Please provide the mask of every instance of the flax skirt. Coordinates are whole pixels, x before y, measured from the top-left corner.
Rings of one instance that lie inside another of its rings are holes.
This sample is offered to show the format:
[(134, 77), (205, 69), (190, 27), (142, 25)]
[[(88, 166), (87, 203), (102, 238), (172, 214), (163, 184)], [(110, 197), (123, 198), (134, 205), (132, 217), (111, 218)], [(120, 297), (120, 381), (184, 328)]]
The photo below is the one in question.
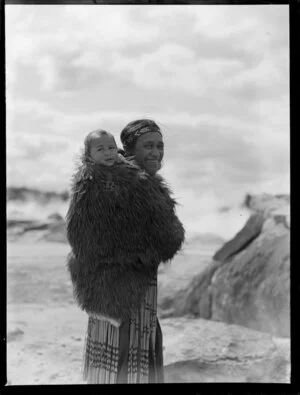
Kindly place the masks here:
[(83, 380), (90, 384), (136, 383), (160, 383), (164, 382), (163, 366), (163, 357), (162, 334), (157, 315), (157, 281), (156, 276), (151, 282), (140, 309), (133, 313), (128, 321), (122, 322), (119, 327), (113, 325), (112, 323), (89, 316), (84, 352)]

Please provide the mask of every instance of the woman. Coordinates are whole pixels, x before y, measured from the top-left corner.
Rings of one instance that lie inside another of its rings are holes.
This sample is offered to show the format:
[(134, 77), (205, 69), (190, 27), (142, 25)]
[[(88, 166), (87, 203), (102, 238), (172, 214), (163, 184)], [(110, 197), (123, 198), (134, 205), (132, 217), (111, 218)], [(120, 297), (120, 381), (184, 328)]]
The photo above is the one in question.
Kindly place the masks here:
[(124, 150), (124, 156), (130, 160), (130, 170), (134, 175), (124, 183), (117, 170), (112, 176), (112, 181), (120, 180), (118, 186), (121, 199), (115, 197), (113, 214), (116, 226), (111, 230), (103, 218), (112, 207), (106, 202), (108, 210), (102, 211), (102, 217), (95, 208), (101, 198), (99, 193), (94, 194), (94, 200), (89, 199), (89, 191), (97, 187), (97, 183), (89, 183), (86, 171), (80, 169), (81, 178), (85, 182), (74, 184), (72, 199), (67, 219), (68, 238), (73, 250), (67, 261), (79, 305), (89, 313), (89, 318), (85, 350), (84, 378), (90, 383), (160, 383), (164, 381), (163, 368), (162, 335), (157, 316), (157, 270), (159, 263), (171, 260), (179, 250), (184, 240), (184, 228), (175, 213), (175, 202), (170, 196), (170, 192), (162, 178), (156, 175), (161, 166), (164, 150), (162, 131), (152, 120), (137, 120), (127, 125), (120, 134)]

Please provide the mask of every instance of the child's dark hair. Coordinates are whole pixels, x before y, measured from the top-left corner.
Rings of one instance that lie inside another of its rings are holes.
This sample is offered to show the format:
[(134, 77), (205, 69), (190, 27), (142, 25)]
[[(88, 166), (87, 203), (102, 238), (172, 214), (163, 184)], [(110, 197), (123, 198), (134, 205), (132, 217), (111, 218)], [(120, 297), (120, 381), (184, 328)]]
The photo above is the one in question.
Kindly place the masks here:
[(102, 129), (98, 129), (96, 130), (91, 132), (85, 137), (84, 142), (84, 153), (86, 156), (90, 154), (90, 144), (93, 139), (96, 138), (104, 136), (109, 136), (113, 138), (115, 140), (113, 135), (110, 133)]

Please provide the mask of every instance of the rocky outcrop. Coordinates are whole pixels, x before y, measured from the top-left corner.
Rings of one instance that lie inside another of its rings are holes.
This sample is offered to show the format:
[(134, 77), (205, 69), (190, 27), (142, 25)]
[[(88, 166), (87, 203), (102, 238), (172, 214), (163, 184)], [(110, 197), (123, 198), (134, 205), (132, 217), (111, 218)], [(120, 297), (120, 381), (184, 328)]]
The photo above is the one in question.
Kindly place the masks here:
[(46, 241), (53, 242), (67, 243), (66, 229), (66, 225), (64, 220), (60, 220), (49, 224), (47, 231), (42, 237), (42, 239)]
[[(164, 277), (163, 274), (159, 274), (158, 279), (158, 313), (160, 317), (175, 317), (182, 316), (186, 314), (192, 314), (199, 317), (210, 319), (211, 317), (211, 297), (208, 291), (211, 280), (215, 270), (219, 267), (219, 263), (211, 263), (211, 260), (208, 258), (202, 262), (198, 262), (195, 256), (193, 265), (189, 264), (188, 259), (180, 259), (185, 266), (189, 269), (184, 272), (185, 273), (172, 277), (168, 272)], [(179, 261), (177, 256), (175, 264), (178, 264)]]
[(211, 310), (211, 319), (233, 323), (268, 332), (278, 336), (290, 336), (290, 302), (289, 298), (290, 286), (290, 256), (289, 249), (290, 237), (289, 232), (282, 231), (282, 235), (270, 237), (270, 232), (264, 232), (245, 250), (240, 253), (230, 262), (221, 265), (215, 273), (210, 284)]
[(52, 200), (58, 200), (67, 201), (69, 198), (69, 193), (66, 191), (60, 193), (52, 191), (43, 191), (36, 189), (32, 188), (20, 187), (7, 187), (7, 201), (16, 201), (16, 200), (24, 202), (30, 200), (34, 200), (44, 204)]
[(43, 221), (29, 220), (7, 220), (7, 240), (13, 242), (17, 241), (30, 242), (30, 241), (35, 242), (43, 241), (60, 242), (65, 243), (67, 242), (66, 231), (66, 225), (64, 220), (59, 214), (55, 213), (48, 216), (48, 219)]
[(262, 213), (267, 216), (272, 212), (277, 210), (283, 208), (290, 206), (290, 195), (274, 195), (265, 193), (260, 195), (248, 195), (244, 204), (249, 209), (253, 211)]
[(233, 325), (199, 319), (171, 318), (160, 320), (164, 337), (164, 347), (165, 381), (182, 383), (193, 382), (205, 383), (220, 382), (284, 383), (290, 383), (290, 340), (274, 338), (268, 334)]
[[(201, 276), (202, 281), (197, 290), (201, 295), (207, 287), (213, 274), (211, 271), (212, 267), (211, 261), (211, 257), (216, 249), (222, 244), (222, 240), (217, 240), (213, 243), (209, 244), (199, 236), (197, 238), (198, 243), (196, 249), (196, 242), (194, 238), (188, 238), (183, 250), (177, 255), (170, 265), (160, 265), (158, 275), (158, 313), (160, 317), (179, 316), (186, 314), (186, 308), (188, 291), (191, 287), (192, 280)], [(192, 302), (193, 306), (189, 306), (196, 312), (201, 308), (201, 317), (208, 318), (208, 313), (209, 309), (207, 305), (207, 301), (202, 297), (200, 304), (194, 299), (195, 303)]]
[[(261, 199), (257, 197), (247, 198), (247, 205), (254, 211), (242, 230), (231, 240), (215, 253), (213, 260), (187, 284), (186, 288), (173, 295), (174, 302), (169, 304), (168, 309), (163, 311), (162, 316), (181, 316), (187, 314), (208, 319), (241, 325), (257, 330), (268, 332), (275, 336), (284, 337), (290, 337), (290, 210), (288, 196), (279, 196), (263, 195)], [(159, 300), (159, 306), (164, 306), (164, 300)]]
[[(260, 227), (261, 217), (263, 221), (259, 235), (242, 251), (237, 250), (234, 255), (226, 256), (226, 253), (220, 260), (220, 267), (215, 271), (210, 285), (211, 311), (211, 319), (221, 321), (243, 325), (253, 329), (265, 331), (277, 336), (290, 337), (290, 209), (289, 200), (287, 196), (273, 197), (269, 195), (264, 195), (260, 198), (255, 196), (249, 201), (250, 208), (255, 209), (257, 214), (252, 218), (260, 218), (258, 222)], [(241, 233), (247, 234), (247, 224)], [(220, 258), (220, 251), (215, 256)], [(225, 244), (223, 251), (227, 248)]]
[(48, 220), (55, 221), (63, 221), (63, 217), (58, 213), (52, 213), (54, 214), (50, 214), (47, 218)]
[(244, 249), (260, 234), (264, 222), (264, 218), (262, 214), (258, 213), (251, 216), (248, 220), (243, 228), (233, 239), (226, 243), (221, 249), (217, 251), (213, 257), (214, 260), (223, 262), (228, 259), (235, 254)]

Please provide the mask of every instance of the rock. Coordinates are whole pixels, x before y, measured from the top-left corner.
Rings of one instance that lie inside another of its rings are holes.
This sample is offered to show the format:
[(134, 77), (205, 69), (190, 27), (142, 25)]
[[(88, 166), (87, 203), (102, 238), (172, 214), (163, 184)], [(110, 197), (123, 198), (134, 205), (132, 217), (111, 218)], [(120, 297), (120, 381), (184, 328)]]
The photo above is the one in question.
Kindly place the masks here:
[[(48, 229), (48, 223), (43, 222), (35, 220), (17, 220), (13, 219), (11, 220), (7, 220), (7, 236), (9, 241), (17, 241), (21, 239), (24, 241), (29, 238), (30, 239), (36, 239), (35, 234), (37, 233), (41, 234), (44, 231)], [(30, 236), (28, 237), (29, 232)]]
[(20, 224), (20, 222), (9, 223), (7, 232), (7, 236), (9, 241), (36, 242), (43, 241), (56, 242), (67, 243), (66, 230), (66, 225), (63, 219), (58, 220), (58, 216), (55, 216), (55, 220), (51, 222), (47, 221), (33, 221), (31, 222), (25, 221)]
[(16, 328), (9, 330), (7, 334), (7, 340), (8, 342), (16, 340), (18, 340), (24, 335), (24, 331), (21, 329), (17, 327)]
[(164, 338), (164, 351), (165, 381), (182, 383), (193, 382), (229, 382), (290, 383), (290, 339), (277, 339), (268, 334), (251, 330), (240, 326), (221, 323), (200, 319), (189, 319), (182, 317), (164, 319), (160, 320)]
[(34, 188), (20, 187), (7, 187), (7, 201), (18, 201), (25, 202), (31, 200), (38, 201), (44, 204), (54, 200), (66, 201), (69, 197), (68, 191), (64, 191), (59, 193), (54, 191), (42, 191)]
[(22, 228), (30, 226), (33, 226), (37, 224), (37, 221), (33, 220), (28, 220), (12, 219), (8, 219), (7, 222), (7, 228), (13, 228), (17, 227), (18, 228), (22, 227)]
[[(184, 294), (181, 299), (180, 308), (177, 308), (175, 315), (179, 316), (187, 314), (187, 313), (207, 319), (211, 319), (211, 293), (210, 286), (211, 280), (215, 272), (218, 268), (220, 266), (219, 262), (211, 262), (200, 274), (196, 275), (190, 284), (186, 288)], [(177, 306), (178, 305), (180, 298), (176, 295)]]
[(248, 220), (245, 225), (240, 232), (238, 232), (236, 236), (231, 240), (224, 245), (221, 249), (217, 251), (213, 257), (213, 259), (218, 261), (223, 262), (228, 259), (233, 255), (245, 248), (260, 234), (264, 222), (264, 218), (262, 214), (253, 214)]
[(259, 195), (250, 195), (248, 201), (248, 208), (254, 212), (258, 212), (262, 213), (266, 216), (270, 215), (274, 211), (279, 209), (290, 205), (290, 195), (280, 195), (264, 194)]
[(213, 244), (216, 246), (221, 245), (223, 244), (225, 240), (221, 237), (212, 233), (197, 233), (187, 239), (184, 245), (185, 250), (186, 248), (191, 249), (196, 248), (200, 249), (208, 245)]
[(284, 224), (286, 228), (290, 229), (290, 204), (287, 205), (282, 207), (276, 210), (274, 210), (272, 214), (277, 224), (278, 223), (282, 223)]
[[(231, 242), (227, 243), (213, 256), (220, 261), (213, 261), (204, 272), (197, 275), (189, 286), (180, 310), (180, 315), (189, 314), (218, 321), (242, 325), (257, 330), (264, 331), (279, 337), (290, 337), (290, 231), (290, 206), (284, 199), (285, 204), (278, 208), (278, 202), (275, 198), (276, 205), (273, 200), (270, 209), (264, 204), (264, 211), (253, 215), (242, 230)], [(244, 244), (242, 250), (238, 249)], [(254, 237), (259, 232), (258, 236)]]
[(47, 219), (52, 221), (55, 222), (59, 221), (63, 221), (63, 217), (58, 213), (54, 213), (52, 214), (47, 217)]
[[(211, 318), (211, 291), (210, 286), (211, 280), (215, 272), (220, 265), (220, 262), (211, 259), (213, 251), (211, 249), (211, 254), (208, 254), (204, 262), (201, 262), (200, 256), (192, 256), (185, 254), (181, 257), (177, 256), (171, 265), (169, 271), (164, 271), (163, 275), (160, 275), (158, 281), (159, 288), (158, 295), (158, 305), (160, 317), (179, 316), (186, 314), (193, 314), (207, 319)], [(261, 231), (264, 220), (262, 215), (253, 215), (247, 222), (243, 229), (237, 235), (234, 240), (227, 243), (213, 256), (221, 261), (227, 260), (240, 250), (251, 242)], [(197, 235), (190, 239), (190, 244), (192, 244), (201, 237)], [(181, 265), (185, 267), (185, 271), (175, 270)], [(188, 260), (194, 259), (193, 263)]]
[(290, 236), (288, 232), (276, 237), (270, 237), (266, 232), (244, 251), (239, 254), (230, 262), (221, 266), (216, 270), (211, 282), (211, 319), (242, 325), (258, 330), (265, 331), (280, 337), (290, 336), (290, 302), (289, 298), (290, 286), (290, 255), (289, 250)]
[(220, 213), (229, 212), (230, 211), (230, 207), (228, 206), (223, 206), (218, 209), (218, 210)]
[(63, 220), (50, 224), (48, 228), (48, 232), (42, 237), (43, 240), (53, 242), (58, 242), (67, 243), (66, 229), (66, 225), (64, 220)]
[(177, 255), (173, 262), (169, 265), (160, 265), (158, 275), (158, 313), (160, 317), (179, 316), (185, 314), (186, 299), (188, 294), (187, 292), (193, 278), (203, 272), (209, 266), (211, 261), (210, 257), (213, 251), (209, 251), (204, 255), (189, 253), (182, 253)]
[[(260, 211), (252, 215), (242, 230), (229, 242), (219, 249), (210, 262), (187, 283), (177, 292), (173, 292), (173, 299), (164, 300), (161, 306), (166, 307), (163, 311), (162, 317), (180, 316), (189, 315), (240, 325), (253, 329), (266, 332), (279, 337), (290, 337), (290, 207), (286, 197), (273, 199), (264, 195), (262, 201), (257, 198), (255, 202)], [(272, 203), (269, 208), (265, 202), (269, 201)]]
[(40, 230), (44, 230), (48, 229), (49, 226), (48, 223), (38, 223), (36, 224), (27, 226), (24, 228), (24, 232), (35, 231)]

